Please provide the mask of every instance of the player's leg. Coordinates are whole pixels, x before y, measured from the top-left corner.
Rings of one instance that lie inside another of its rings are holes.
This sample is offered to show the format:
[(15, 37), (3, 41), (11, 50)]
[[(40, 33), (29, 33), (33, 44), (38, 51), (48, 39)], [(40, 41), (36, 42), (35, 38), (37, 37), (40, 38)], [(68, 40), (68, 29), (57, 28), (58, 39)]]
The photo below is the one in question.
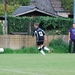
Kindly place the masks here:
[(68, 53), (71, 53), (72, 41), (71, 39), (69, 42), (69, 46)]
[(45, 54), (41, 47), (39, 46), (38, 45), (38, 49), (44, 56)]
[(50, 52), (50, 49), (47, 47), (43, 45), (41, 45), (41, 48), (49, 52)]
[(41, 47), (41, 43), (39, 42), (37, 42), (37, 45), (38, 49), (40, 52), (40, 54), (41, 52), (44, 56), (45, 54), (42, 48)]
[(73, 40), (74, 44), (73, 53), (75, 53), (75, 40)]
[(48, 51), (49, 53), (50, 51), (50, 49), (48, 47), (44, 46), (44, 49)]

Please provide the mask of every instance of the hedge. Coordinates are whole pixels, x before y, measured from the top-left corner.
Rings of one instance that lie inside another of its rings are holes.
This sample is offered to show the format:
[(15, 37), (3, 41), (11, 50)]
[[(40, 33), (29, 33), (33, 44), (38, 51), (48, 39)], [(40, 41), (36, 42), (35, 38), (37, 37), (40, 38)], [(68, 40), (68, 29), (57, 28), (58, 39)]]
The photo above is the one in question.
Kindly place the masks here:
[(38, 22), (41, 28), (43, 28), (45, 30), (49, 30), (50, 31), (55, 30), (59, 30), (57, 31), (61, 33), (59, 34), (67, 34), (67, 33), (69, 29), (72, 25), (73, 21), (74, 20), (69, 18), (55, 17), (47, 17), (40, 16), (36, 17), (8, 17), (8, 31), (9, 33), (14, 32), (28, 32), (30, 23), (32, 27), (33, 30), (33, 23)]
[(30, 19), (31, 18), (23, 17), (8, 17), (8, 32), (9, 34), (13, 32), (28, 32), (29, 25)]
[(0, 35), (4, 34), (3, 33), (3, 29), (1, 23), (0, 24)]

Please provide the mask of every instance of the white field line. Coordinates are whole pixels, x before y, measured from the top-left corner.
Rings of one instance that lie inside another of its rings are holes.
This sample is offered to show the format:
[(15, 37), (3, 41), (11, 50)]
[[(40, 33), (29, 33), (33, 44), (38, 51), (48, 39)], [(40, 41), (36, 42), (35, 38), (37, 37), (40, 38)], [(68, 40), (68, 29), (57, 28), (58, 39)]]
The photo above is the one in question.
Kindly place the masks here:
[(36, 75), (45, 75), (43, 74), (34, 73), (30, 72), (26, 72), (15, 70), (5, 69), (1, 69), (0, 67), (0, 70), (5, 71), (18, 73), (25, 74)]

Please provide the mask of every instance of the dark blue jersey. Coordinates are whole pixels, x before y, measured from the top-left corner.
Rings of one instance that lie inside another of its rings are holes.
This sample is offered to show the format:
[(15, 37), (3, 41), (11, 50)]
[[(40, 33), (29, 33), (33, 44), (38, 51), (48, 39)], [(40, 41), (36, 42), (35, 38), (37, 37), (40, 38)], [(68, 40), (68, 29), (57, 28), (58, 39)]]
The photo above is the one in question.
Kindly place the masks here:
[(38, 27), (39, 28), (35, 29), (33, 35), (36, 36), (36, 40), (37, 42), (40, 41), (44, 41), (44, 37), (45, 33), (43, 29), (42, 31), (42, 29)]

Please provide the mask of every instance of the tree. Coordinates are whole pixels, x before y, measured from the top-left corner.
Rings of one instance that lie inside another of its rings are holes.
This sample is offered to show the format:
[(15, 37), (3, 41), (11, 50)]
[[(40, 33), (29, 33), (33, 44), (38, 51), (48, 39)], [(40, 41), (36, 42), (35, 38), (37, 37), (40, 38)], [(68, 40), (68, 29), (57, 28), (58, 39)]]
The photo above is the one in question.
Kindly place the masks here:
[(29, 5), (30, 4), (30, 0), (21, 0), (23, 1), (20, 0), (20, 4), (23, 5)]
[[(13, 5), (15, 6), (7, 5), (7, 11), (8, 15), (13, 14), (11, 13), (15, 11), (13, 10), (15, 10), (20, 6), (18, 5)], [(1, 6), (0, 10), (0, 14), (1, 16), (4, 15), (4, 5), (2, 4), (0, 4), (0, 8)]]
[[(29, 5), (30, 1), (31, 0), (7, 0), (7, 9), (8, 15), (12, 14), (12, 12), (13, 12), (20, 6), (24, 6)], [(4, 15), (4, 3), (3, 5), (4, 1), (3, 3), (4, 0), (0, 0), (0, 16), (3, 15)]]
[[(21, 5), (29, 5), (30, 1), (31, 0), (7, 0), (7, 3), (10, 5), (14, 5), (16, 4)], [(3, 3), (3, 0), (0, 0), (0, 3)]]
[(73, 1), (75, 0), (60, 0), (62, 3), (63, 8), (66, 10), (74, 11), (73, 10)]
[(4, 15), (4, 9), (3, 4), (0, 4), (0, 15)]

